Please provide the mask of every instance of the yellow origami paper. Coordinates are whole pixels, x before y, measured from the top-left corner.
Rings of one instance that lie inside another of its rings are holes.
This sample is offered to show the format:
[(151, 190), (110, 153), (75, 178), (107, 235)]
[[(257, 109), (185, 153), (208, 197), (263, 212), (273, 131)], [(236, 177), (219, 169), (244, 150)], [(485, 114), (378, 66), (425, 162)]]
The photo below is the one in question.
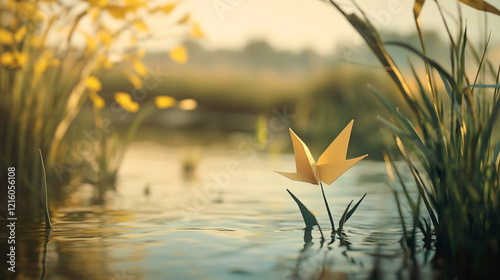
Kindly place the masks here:
[(319, 158), (317, 164), (315, 161), (305, 143), (290, 129), (291, 136), (295, 155), (297, 173), (276, 172), (292, 180), (306, 182), (314, 184), (320, 184), (321, 181), (330, 184), (355, 164), (367, 156), (366, 155), (351, 159), (346, 160), (347, 151), (353, 124), (353, 119), (323, 153)]

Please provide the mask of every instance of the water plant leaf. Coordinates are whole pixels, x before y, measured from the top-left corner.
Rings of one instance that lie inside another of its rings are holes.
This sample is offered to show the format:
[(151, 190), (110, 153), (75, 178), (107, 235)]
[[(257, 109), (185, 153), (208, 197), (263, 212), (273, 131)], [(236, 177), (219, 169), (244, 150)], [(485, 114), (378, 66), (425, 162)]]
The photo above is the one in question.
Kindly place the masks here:
[(351, 203), (352, 205), (353, 200), (349, 203), (344, 212), (340, 220), (339, 221), (339, 227), (337, 230), (338, 235), (341, 236), (342, 230), (343, 230), (343, 226), (354, 213), (366, 195), (366, 192), (361, 199), (356, 203), (352, 209), (350, 209)]
[(287, 189), (287, 192), (290, 194), (297, 204), (299, 208), (306, 226), (306, 230), (308, 229), (312, 229), (314, 225), (317, 225), (319, 228), (319, 224), (316, 218), (312, 212), (294, 195)]
[(40, 157), (42, 168), (42, 179), (41, 198), (42, 204), (44, 208), (45, 216), (45, 225), (48, 230), (52, 229), (51, 223), (50, 220), (50, 216), (48, 207), (47, 190), (46, 172), (43, 159), (42, 153), (40, 149), (39, 148)]
[(346, 217), (349, 210), (351, 203), (352, 205), (353, 200), (351, 200), (351, 201), (346, 208), (340, 220), (339, 221), (339, 226), (337, 230), (337, 234), (340, 236), (341, 236), (343, 229), (343, 225), (344, 225), (346, 221)]
[(346, 223), (348, 219), (353, 215), (357, 208), (365, 197), (367, 193), (366, 192), (363, 196), (354, 206), (347, 214), (345, 220)]

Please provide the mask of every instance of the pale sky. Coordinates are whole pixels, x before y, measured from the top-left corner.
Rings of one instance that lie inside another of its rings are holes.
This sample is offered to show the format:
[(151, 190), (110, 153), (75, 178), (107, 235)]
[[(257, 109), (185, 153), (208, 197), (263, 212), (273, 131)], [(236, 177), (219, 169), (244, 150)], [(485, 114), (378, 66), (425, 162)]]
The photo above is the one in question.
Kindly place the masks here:
[[(347, 47), (362, 44), (360, 39), (342, 16), (327, 2), (316, 0), (189, 0), (190, 10), (195, 20), (199, 22), (207, 37), (202, 42), (208, 48), (236, 48), (244, 46), (248, 41), (257, 38), (265, 39), (278, 49), (284, 50), (299, 51), (304, 48), (311, 48), (323, 54), (330, 53), (337, 45), (341, 44)], [(414, 29), (413, 12), (412, 12), (414, 0), (357, 0), (358, 3), (378, 26), (380, 29), (402, 33), (407, 33)], [(424, 28), (444, 30), (434, 1), (428, 0), (425, 5), (421, 15), (421, 20)], [(462, 4), (461, 6), (468, 23), (469, 35), (478, 37), (479, 33), (478, 17), (481, 13)], [(500, 26), (500, 17), (490, 14), (488, 17), (490, 29), (494, 26)], [(445, 5), (446, 9), (456, 14), (456, 8), (455, 1), (441, 0)], [(353, 6), (350, 0), (337, 1), (348, 10)], [(492, 33), (492, 37), (495, 42), (500, 42), (500, 32)], [(500, 8), (499, 0), (489, 1)]]

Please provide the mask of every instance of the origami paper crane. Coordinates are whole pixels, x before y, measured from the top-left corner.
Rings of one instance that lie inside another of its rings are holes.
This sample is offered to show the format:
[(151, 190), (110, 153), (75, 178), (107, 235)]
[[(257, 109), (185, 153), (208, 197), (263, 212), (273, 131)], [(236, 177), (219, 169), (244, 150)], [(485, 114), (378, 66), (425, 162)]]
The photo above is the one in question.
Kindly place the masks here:
[(297, 173), (280, 172), (276, 171), (278, 173), (292, 180), (306, 182), (319, 185), (321, 181), (330, 184), (355, 164), (367, 156), (366, 155), (351, 159), (346, 160), (348, 145), (354, 119), (351, 121), (323, 153), (319, 158), (317, 164), (305, 144), (290, 128), (290, 132), (293, 144)]

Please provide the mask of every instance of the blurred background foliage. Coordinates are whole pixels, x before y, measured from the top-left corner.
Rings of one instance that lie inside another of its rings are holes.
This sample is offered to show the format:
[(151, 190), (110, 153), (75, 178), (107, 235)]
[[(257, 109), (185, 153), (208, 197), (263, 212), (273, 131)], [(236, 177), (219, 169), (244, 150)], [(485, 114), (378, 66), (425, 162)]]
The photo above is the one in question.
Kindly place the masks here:
[[(377, 115), (389, 116), (367, 87), (370, 83), (395, 104), (401, 104), (394, 85), (366, 46), (340, 47), (330, 55), (321, 55), (310, 49), (294, 52), (274, 49), (267, 41), (255, 39), (240, 49), (206, 49), (200, 42), (204, 38), (203, 29), (181, 4), (158, 4), (154, 1), (100, 1), (77, 1), (73, 4), (62, 1), (2, 1), (0, 26), (1, 52), (0, 76), (2, 93), (0, 106), (1, 128), (6, 134), (0, 139), (2, 168), (16, 165), (21, 192), (27, 193), (34, 210), (39, 208), (40, 167), (38, 157), (38, 147), (46, 155), (50, 197), (60, 201), (80, 183), (90, 183), (96, 186), (97, 201), (102, 200), (103, 192), (113, 188), (126, 147), (134, 138), (154, 140), (171, 145), (205, 145), (220, 144), (237, 149), (241, 135), (263, 135), (260, 131), (271, 129), (264, 124), (275, 115), (273, 110), (284, 111), (294, 114), (291, 126), (310, 146), (314, 153), (323, 150), (340, 130), (352, 119), (356, 119), (349, 153), (356, 155), (368, 153), (371, 160), (382, 159), (381, 153), (392, 140), (390, 135), (382, 131)], [(263, 150), (275, 153), (291, 152), (287, 131), (273, 134), (273, 141), (258, 140)], [(449, 48), (435, 32), (424, 32), (430, 56), (438, 61), (445, 59)], [(386, 40), (399, 40), (418, 47), (419, 41), (416, 34), (382, 33)], [(389, 51), (402, 70), (410, 72), (407, 53), (400, 49), (388, 47)], [(164, 40), (164, 50), (150, 51), (140, 44), (152, 40)], [(154, 102), (158, 96), (170, 96), (173, 101), (162, 108)], [(491, 54), (498, 56), (498, 49), (491, 47)]]
[[(16, 169), (18, 199), (26, 200), (26, 206), (18, 210), (33, 213), (39, 212), (40, 202), (41, 169), (37, 150), (41, 149), (47, 157), (47, 164), (49, 184), (53, 193), (64, 197), (65, 187), (73, 178), (58, 175), (62, 169), (78, 175), (81, 166), (98, 158), (99, 172), (115, 173), (120, 164), (110, 167), (111, 158), (121, 159), (120, 152), (109, 153), (110, 149), (106, 149), (107, 137), (96, 137), (83, 143), (79, 138), (79, 134), (95, 129), (100, 132), (100, 136), (112, 136), (114, 129), (101, 133), (104, 126), (100, 111), (114, 105), (114, 111), (120, 110), (129, 114), (137, 114), (134, 123), (139, 123), (143, 118), (139, 117), (139, 104), (130, 97), (132, 90), (142, 90), (144, 78), (149, 71), (140, 59), (146, 54), (141, 42), (153, 39), (165, 41), (165, 53), (169, 52), (170, 58), (177, 63), (185, 63), (187, 59), (185, 48), (178, 43), (185, 37), (201, 38), (203, 34), (199, 26), (182, 7), (182, 3), (163, 3), (155, 1), (138, 1), (134, 0), (118, 1), (0, 1), (0, 89), (0, 109), (1, 129), (4, 133), (0, 141), (2, 170), (13, 165)], [(101, 96), (102, 82), (98, 77), (105, 71), (117, 71), (133, 85), (124, 89), (124, 93), (115, 95), (113, 103), (107, 104)], [(69, 133), (80, 111), (91, 100), (93, 104), (92, 126), (80, 127), (78, 133)], [(166, 35), (151, 32), (158, 24), (173, 33)], [(117, 63), (127, 63), (128, 67), (116, 66)], [(81, 149), (80, 154), (71, 153), (76, 149)], [(138, 125), (130, 125), (132, 131)], [(99, 176), (102, 182), (106, 176)], [(6, 178), (4, 171), (1, 178)]]

